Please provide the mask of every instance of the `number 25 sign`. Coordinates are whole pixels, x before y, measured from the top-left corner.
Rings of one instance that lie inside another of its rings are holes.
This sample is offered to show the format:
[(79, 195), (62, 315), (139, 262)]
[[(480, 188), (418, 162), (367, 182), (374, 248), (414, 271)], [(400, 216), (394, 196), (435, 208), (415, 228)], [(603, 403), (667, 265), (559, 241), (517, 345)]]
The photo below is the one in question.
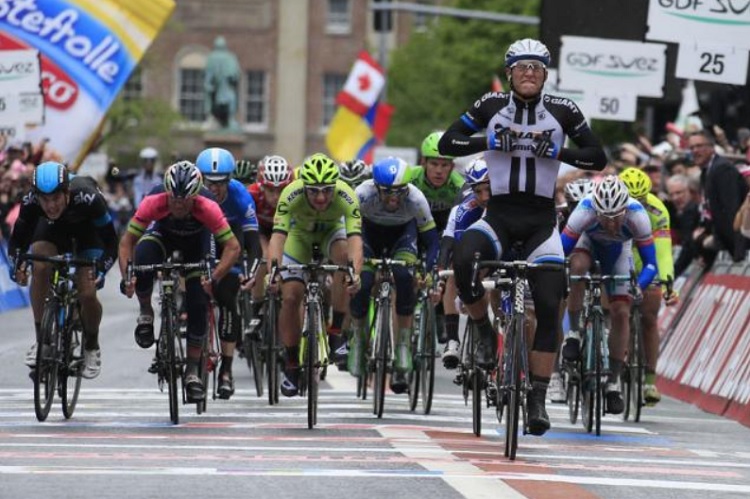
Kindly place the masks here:
[(679, 78), (716, 82), (720, 83), (744, 85), (746, 81), (748, 64), (748, 50), (724, 45), (703, 44), (699, 45), (681, 43), (679, 47), (675, 75)]

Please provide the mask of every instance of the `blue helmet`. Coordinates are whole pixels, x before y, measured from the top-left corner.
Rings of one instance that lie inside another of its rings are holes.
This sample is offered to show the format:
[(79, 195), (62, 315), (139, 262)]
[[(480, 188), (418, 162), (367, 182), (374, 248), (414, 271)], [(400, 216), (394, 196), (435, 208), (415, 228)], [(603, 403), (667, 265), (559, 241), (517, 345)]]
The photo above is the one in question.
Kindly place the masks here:
[(34, 170), (32, 181), (32, 185), (37, 192), (43, 194), (51, 194), (60, 191), (67, 191), (69, 187), (70, 178), (68, 170), (63, 164), (52, 161), (48, 161), (37, 166)]
[(228, 180), (231, 176), (235, 169), (236, 164), (233, 156), (228, 150), (214, 147), (203, 150), (198, 156), (196, 160), (196, 165), (204, 178), (210, 181), (217, 181)]
[(388, 187), (395, 187), (402, 186), (408, 183), (407, 173), (408, 169), (408, 165), (403, 159), (395, 157), (387, 157), (376, 162), (372, 168), (372, 173), (374, 182), (377, 186)]
[(465, 172), (465, 179), (468, 184), (473, 187), (474, 186), (481, 183), (489, 182), (489, 177), (488, 168), (486, 162), (483, 158), (474, 159)]

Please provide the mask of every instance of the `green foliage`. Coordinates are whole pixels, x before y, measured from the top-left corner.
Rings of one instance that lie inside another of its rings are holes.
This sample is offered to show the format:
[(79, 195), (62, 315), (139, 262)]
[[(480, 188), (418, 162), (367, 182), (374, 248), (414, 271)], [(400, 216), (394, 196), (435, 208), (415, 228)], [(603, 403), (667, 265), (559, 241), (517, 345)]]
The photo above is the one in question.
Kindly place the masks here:
[[(431, 131), (445, 128), (454, 121), (480, 96), (490, 90), (493, 74), (502, 76), (504, 87), (503, 58), (508, 45), (517, 39), (527, 37), (538, 37), (538, 26), (439, 17), (428, 31), (413, 33), (408, 43), (392, 53), (388, 70), (388, 101), (396, 107), (388, 137), (388, 144), (394, 146), (418, 147), (425, 136)], [(457, 0), (451, 5), (459, 8), (535, 16), (540, 14), (540, 0), (521, 2), (514, 0)]]
[(171, 150), (173, 146), (174, 126), (183, 119), (179, 112), (175, 111), (169, 103), (163, 100), (152, 98), (124, 99), (121, 94), (115, 101), (108, 111), (106, 118), (106, 125), (102, 134), (94, 147), (95, 150), (108, 143), (110, 154), (116, 154), (120, 151), (137, 151), (147, 143), (158, 142), (160, 150)]

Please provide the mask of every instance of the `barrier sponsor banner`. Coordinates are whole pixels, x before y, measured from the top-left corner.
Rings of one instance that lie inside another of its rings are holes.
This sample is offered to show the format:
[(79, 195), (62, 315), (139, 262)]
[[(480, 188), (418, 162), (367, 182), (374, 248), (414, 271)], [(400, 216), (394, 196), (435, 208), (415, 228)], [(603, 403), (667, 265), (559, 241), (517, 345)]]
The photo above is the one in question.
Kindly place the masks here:
[(750, 400), (750, 333), (750, 276), (741, 275), (744, 264), (731, 266), (728, 273), (707, 273), (686, 299), (684, 314), (680, 317), (674, 332), (664, 345), (660, 357), (657, 371), (659, 387), (664, 393), (692, 403), (707, 411), (731, 417), (749, 425), (748, 404)]
[(45, 124), (28, 132), (30, 141), (49, 137), (54, 148), (62, 153), (65, 160), (75, 165), (79, 163), (106, 112), (148, 47), (160, 31), (176, 5), (172, 0), (0, 0), (0, 47), (5, 50), (34, 49), (41, 53), (41, 78), (46, 107)]
[(646, 39), (682, 43), (691, 43), (699, 40), (713, 42), (746, 49), (750, 49), (750, 5), (747, 1), (719, 0), (650, 0), (647, 19), (648, 29)]
[(693, 289), (699, 281), (704, 272), (705, 268), (696, 262), (692, 262), (682, 275), (676, 279), (673, 285), (674, 290), (678, 292), (681, 298), (680, 303), (676, 306), (670, 307), (662, 306), (658, 319), (658, 324), (663, 350), (665, 344), (670, 338), (679, 319), (689, 308), (691, 301), (691, 294)]
[(562, 44), (559, 66), (559, 86), (566, 89), (581, 90), (587, 93), (619, 92), (648, 97), (662, 97), (665, 78), (666, 60), (666, 45), (631, 41), (569, 36), (561, 36)]
[(11, 280), (9, 272), (11, 267), (7, 255), (7, 243), (3, 240), (0, 244), (0, 313), (5, 311), (28, 306), (30, 303), (28, 288), (23, 288), (19, 286)]

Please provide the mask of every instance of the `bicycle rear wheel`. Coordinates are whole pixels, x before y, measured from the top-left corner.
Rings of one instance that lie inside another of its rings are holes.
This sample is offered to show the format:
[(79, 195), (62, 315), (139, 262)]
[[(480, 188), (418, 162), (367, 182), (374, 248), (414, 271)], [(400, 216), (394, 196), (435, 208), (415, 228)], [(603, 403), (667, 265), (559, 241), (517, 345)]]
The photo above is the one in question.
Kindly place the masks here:
[(34, 373), (34, 397), (35, 413), (39, 422), (45, 421), (49, 413), (57, 386), (58, 374), (58, 351), (61, 335), (57, 318), (61, 304), (55, 299), (48, 299), (44, 306), (42, 321), (40, 326), (41, 332), (41, 338), (37, 345), (36, 360), (36, 367)]
[(409, 386), (408, 390), (409, 400), (409, 411), (414, 412), (419, 402), (421, 378), (421, 365), (422, 361), (420, 347), (420, 342), (421, 318), (423, 311), (422, 304), (418, 302), (415, 309), (415, 318), (418, 318), (412, 330), (410, 339), (413, 362), (413, 368), (408, 377)]
[(436, 321), (434, 308), (426, 301), (422, 305), (423, 308), (421, 317), (423, 324), (420, 328), (423, 339), (423, 345), (421, 355), (421, 370), (420, 374), (421, 382), (421, 394), (423, 413), (426, 415), (430, 413), (433, 400), (435, 379), (435, 355), (437, 339)]
[[(580, 376), (574, 376), (570, 371), (576, 368), (571, 366), (566, 368), (563, 375), (567, 378), (566, 386), (567, 390), (567, 401), (570, 424), (577, 424), (580, 404)], [(580, 364), (577, 361), (578, 373), (581, 373)]]
[(61, 393), (63, 415), (67, 419), (71, 418), (75, 410), (80, 391), (83, 368), (83, 336), (80, 323), (74, 319), (80, 316), (80, 311), (77, 306), (71, 306), (69, 308), (67, 325), (64, 336), (63, 341), (64, 362), (60, 372)]
[(481, 428), (482, 424), (481, 420), (482, 408), (481, 406), (482, 402), (482, 387), (484, 376), (484, 372), (478, 368), (474, 368), (472, 374), (472, 409), (473, 431), (476, 437), (481, 436)]
[(390, 300), (387, 298), (382, 300), (378, 305), (376, 320), (376, 340), (375, 379), (375, 388), (373, 398), (373, 412), (378, 418), (382, 418), (384, 407), (385, 388), (387, 378), (388, 366), (390, 358), (389, 354), (390, 332), (391, 325), (390, 320), (390, 313), (391, 309)]

